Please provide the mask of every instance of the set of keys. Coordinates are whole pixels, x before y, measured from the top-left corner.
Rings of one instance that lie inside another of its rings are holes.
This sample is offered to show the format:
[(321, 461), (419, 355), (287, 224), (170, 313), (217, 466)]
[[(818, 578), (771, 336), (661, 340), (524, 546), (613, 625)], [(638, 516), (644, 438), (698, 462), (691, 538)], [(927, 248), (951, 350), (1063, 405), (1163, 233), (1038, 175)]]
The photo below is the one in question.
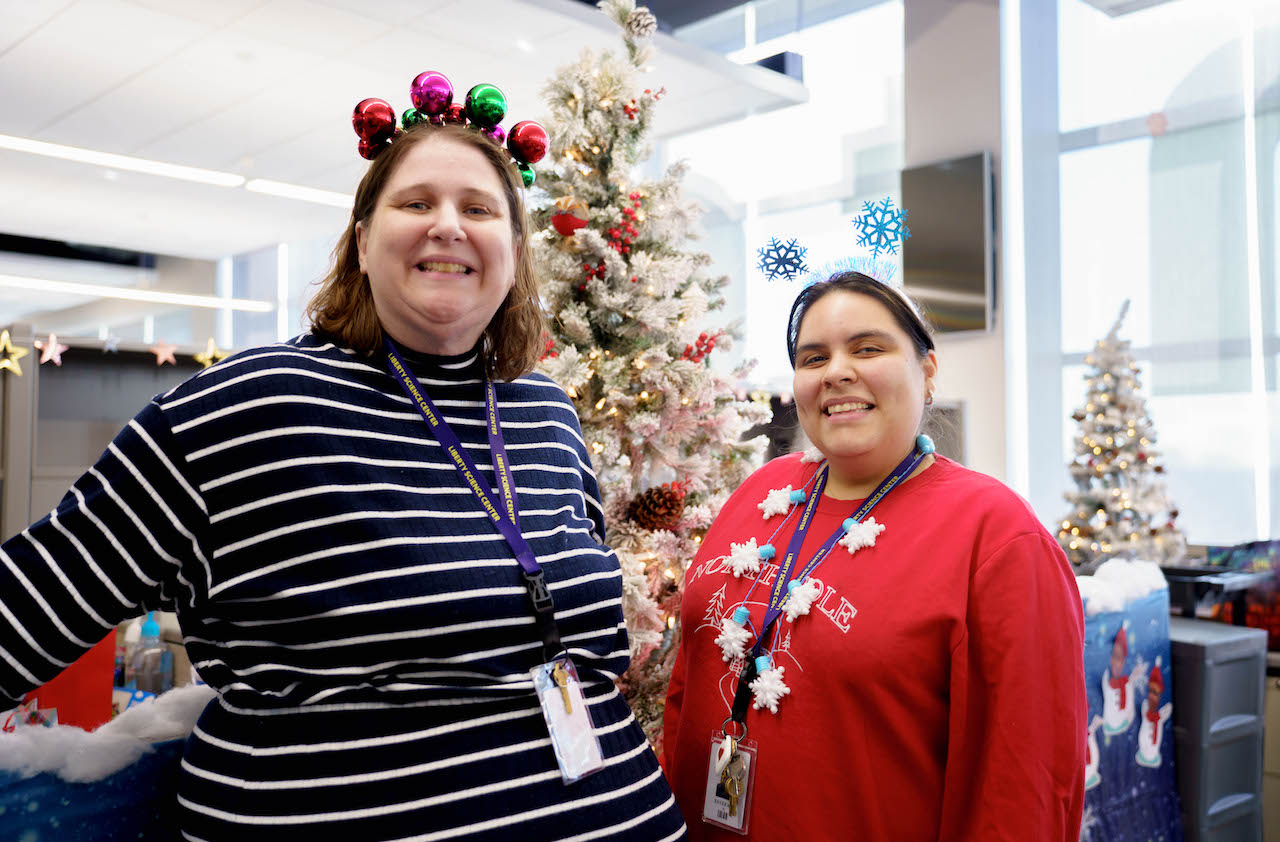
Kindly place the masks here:
[(747, 770), (747, 766), (744, 754), (735, 750), (721, 774), (720, 783), (728, 796), (730, 817), (736, 817), (738, 813), (738, 803), (744, 789)]
[(554, 664), (551, 674), (553, 680), (560, 690), (564, 705), (566, 714), (572, 714), (573, 711), (570, 692), (568, 683), (570, 678), (563, 661), (557, 660)]

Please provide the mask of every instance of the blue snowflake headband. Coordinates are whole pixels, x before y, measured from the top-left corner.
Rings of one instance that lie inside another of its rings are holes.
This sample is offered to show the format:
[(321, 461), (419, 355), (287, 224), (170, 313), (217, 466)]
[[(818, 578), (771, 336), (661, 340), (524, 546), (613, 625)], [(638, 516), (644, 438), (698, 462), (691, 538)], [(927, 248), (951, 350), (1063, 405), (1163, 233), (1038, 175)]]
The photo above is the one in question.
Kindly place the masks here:
[(781, 241), (773, 238), (757, 252), (759, 259), (757, 268), (771, 281), (781, 278), (789, 282), (802, 279), (802, 287), (844, 271), (857, 271), (892, 287), (897, 268), (895, 264), (880, 259), (880, 253), (897, 254), (899, 245), (911, 235), (905, 224), (907, 210), (895, 208), (891, 198), (887, 197), (877, 203), (863, 202), (863, 213), (851, 220), (857, 231), (857, 245), (870, 249), (872, 255), (846, 257), (812, 271), (803, 261), (808, 251), (794, 239)]

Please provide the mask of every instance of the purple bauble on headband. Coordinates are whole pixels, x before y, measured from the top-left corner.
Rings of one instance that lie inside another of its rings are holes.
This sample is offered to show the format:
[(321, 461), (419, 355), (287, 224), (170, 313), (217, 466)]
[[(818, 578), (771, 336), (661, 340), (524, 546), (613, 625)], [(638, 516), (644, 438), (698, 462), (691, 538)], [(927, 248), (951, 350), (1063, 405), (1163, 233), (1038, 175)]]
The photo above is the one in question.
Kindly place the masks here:
[(415, 108), (424, 115), (433, 116), (442, 115), (452, 103), (453, 97), (452, 83), (442, 74), (434, 71), (426, 71), (418, 75), (412, 82), (410, 95)]

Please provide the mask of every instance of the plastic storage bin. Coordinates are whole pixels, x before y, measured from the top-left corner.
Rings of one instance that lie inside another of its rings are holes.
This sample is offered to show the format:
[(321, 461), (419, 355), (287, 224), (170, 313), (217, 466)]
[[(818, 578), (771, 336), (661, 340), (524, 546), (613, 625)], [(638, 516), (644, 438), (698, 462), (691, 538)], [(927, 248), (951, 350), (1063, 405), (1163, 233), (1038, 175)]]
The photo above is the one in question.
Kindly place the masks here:
[(1264, 701), (1267, 634), (1262, 630), (1175, 617), (1170, 620), (1171, 655), (1174, 666), (1174, 727), (1176, 766), (1185, 838), (1190, 842), (1259, 842), (1262, 838), (1262, 807), (1261, 794), (1264, 739)]

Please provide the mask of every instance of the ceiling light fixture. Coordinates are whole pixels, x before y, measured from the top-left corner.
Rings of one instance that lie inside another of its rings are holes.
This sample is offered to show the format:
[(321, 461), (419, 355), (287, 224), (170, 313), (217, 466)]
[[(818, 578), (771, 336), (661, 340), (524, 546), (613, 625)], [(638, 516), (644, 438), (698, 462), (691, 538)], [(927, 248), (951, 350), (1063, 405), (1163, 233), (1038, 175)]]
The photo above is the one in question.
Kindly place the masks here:
[(244, 185), (246, 190), (286, 198), (333, 206), (350, 210), (353, 204), (354, 195), (306, 187), (264, 179), (253, 179)]
[(224, 298), (218, 296), (168, 292), (159, 290), (118, 287), (96, 284), (53, 280), (0, 274), (0, 288), (14, 288), (25, 291), (34, 291), (87, 296), (97, 298), (110, 298), (149, 303), (168, 304), (215, 309), (228, 309), (249, 312), (271, 312), (276, 308), (273, 302), (250, 299)]
[(19, 137), (0, 134), (0, 149), (6, 149), (95, 165), (225, 187), (239, 187), (245, 183), (244, 177), (236, 174), (166, 163), (157, 161), (38, 141)]

